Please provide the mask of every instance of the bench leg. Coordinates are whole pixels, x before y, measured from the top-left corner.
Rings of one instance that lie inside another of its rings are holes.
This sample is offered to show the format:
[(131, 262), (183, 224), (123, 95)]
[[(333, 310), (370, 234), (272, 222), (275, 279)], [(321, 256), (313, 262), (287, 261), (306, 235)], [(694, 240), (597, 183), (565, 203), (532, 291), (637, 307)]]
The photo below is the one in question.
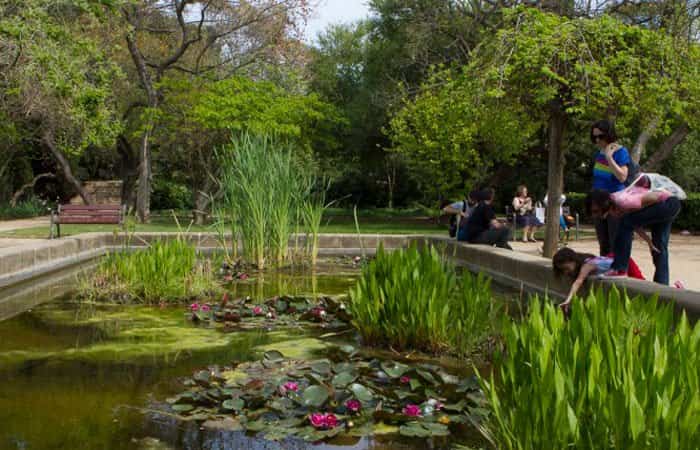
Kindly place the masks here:
[(59, 238), (61, 237), (60, 228), (60, 223), (56, 223), (57, 237)]

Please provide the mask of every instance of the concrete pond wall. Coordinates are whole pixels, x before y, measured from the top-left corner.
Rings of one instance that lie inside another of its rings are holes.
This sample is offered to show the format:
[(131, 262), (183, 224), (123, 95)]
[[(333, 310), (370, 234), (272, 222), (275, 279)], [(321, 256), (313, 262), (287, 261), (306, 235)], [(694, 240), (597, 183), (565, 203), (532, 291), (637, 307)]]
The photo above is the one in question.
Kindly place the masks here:
[[(413, 235), (325, 234), (319, 238), (320, 255), (346, 255), (373, 254), (380, 243), (387, 249), (401, 248), (413, 244), (420, 246), (434, 246), (442, 251), (458, 265), (474, 272), (481, 272), (492, 277), (498, 283), (529, 293), (537, 293), (555, 299), (563, 299), (570, 285), (554, 276), (550, 260), (541, 257), (485, 246), (465, 244), (446, 237)], [(116, 233), (87, 233), (53, 240), (39, 241), (18, 247), (0, 249), (0, 305), (16, 296), (10, 293), (20, 285), (39, 285), (42, 276), (88, 262), (111, 251), (128, 246), (136, 249), (143, 248), (155, 240), (176, 238), (177, 233), (138, 233), (128, 236)], [(661, 300), (674, 302), (677, 311), (685, 310), (692, 318), (700, 318), (700, 291), (680, 290), (645, 281), (626, 279), (598, 280), (588, 284), (610, 289), (614, 286), (626, 290), (630, 295), (653, 296), (657, 295)], [(202, 251), (212, 251), (220, 246), (216, 233), (188, 233), (184, 236)], [(304, 237), (292, 238), (292, 244), (304, 245)], [(232, 245), (229, 239), (226, 244)]]

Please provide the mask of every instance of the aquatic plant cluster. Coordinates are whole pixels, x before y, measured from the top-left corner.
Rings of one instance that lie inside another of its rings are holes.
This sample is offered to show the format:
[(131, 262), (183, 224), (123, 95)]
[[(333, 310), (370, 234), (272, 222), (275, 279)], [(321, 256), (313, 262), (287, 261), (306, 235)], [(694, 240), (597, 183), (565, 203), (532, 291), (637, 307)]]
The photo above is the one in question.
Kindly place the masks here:
[(362, 275), (355, 288), (351, 289), (349, 307), (355, 325), (365, 344), (391, 347), (398, 350), (420, 350), (432, 353), (449, 353), (464, 356), (471, 354), (497, 332), (499, 319), (499, 308), (492, 300), (490, 281), (486, 276), (467, 273), (458, 276), (455, 267), (434, 248), (419, 250), (415, 245), (409, 248), (387, 252), (380, 246), (374, 260), (363, 269)]
[(632, 299), (614, 290), (607, 295), (600, 291), (590, 294), (585, 301), (574, 302), (570, 320), (566, 320), (555, 305), (535, 299), (531, 302), (529, 316), (521, 323), (512, 323), (504, 332), (507, 351), (495, 361), (496, 372), (481, 379), (492, 415), (485, 430), (495, 448), (520, 450), (550, 448), (600, 449), (697, 449), (700, 444), (700, 324), (691, 326), (684, 313), (675, 324), (672, 305), (660, 305), (656, 300)]
[[(241, 241), (244, 259), (262, 269), (270, 262), (277, 264), (289, 261), (294, 255), (290, 252), (289, 243), (293, 233), (306, 232), (308, 238), (303, 249), (314, 264), (318, 253), (318, 238), (323, 212), (329, 206), (325, 202), (325, 186), (317, 180), (312, 167), (294, 155), (291, 147), (280, 145), (271, 138), (252, 136), (245, 134), (217, 152), (222, 171), (221, 182), (224, 195), (217, 207), (219, 219), (217, 227), (229, 260), (237, 260), (237, 244)], [(230, 248), (225, 247), (225, 231), (231, 232), (233, 243)], [(302, 250), (296, 241), (295, 250)]]
[(143, 251), (132, 252), (125, 249), (107, 255), (101, 262), (95, 273), (88, 279), (82, 281), (81, 296), (93, 300), (101, 300), (110, 302), (156, 304), (163, 303), (182, 303), (192, 300), (215, 298), (221, 295), (222, 290), (216, 279), (211, 260), (198, 257), (195, 247), (180, 236), (171, 240), (151, 242)]
[(477, 392), (479, 388), (475, 377), (459, 378), (434, 365), (422, 364), (411, 366), (397, 362), (359, 357), (354, 347), (343, 347), (335, 354), (340, 356), (336, 362), (326, 359), (304, 361), (287, 359), (278, 351), (268, 351), (260, 361), (240, 364), (233, 370), (223, 370), (217, 367), (195, 373), (194, 377), (187, 380), (188, 391), (167, 400), (173, 411), (194, 420), (214, 422), (226, 419), (226, 427), (261, 433), (266, 439), (277, 440), (294, 437), (313, 442), (344, 434), (359, 436), (372, 434), (376, 426), (384, 430), (414, 437), (448, 436), (463, 423), (481, 423), (484, 410)]
[(346, 310), (345, 302), (340, 298), (335, 299), (328, 296), (323, 296), (314, 300), (303, 296), (277, 296), (260, 303), (255, 302), (250, 297), (231, 299), (226, 292), (220, 304), (194, 303), (188, 307), (188, 316), (192, 321), (222, 323), (227, 331), (256, 329), (289, 326), (294, 326), (303, 321), (307, 327), (314, 325), (324, 329), (348, 328), (351, 319)]

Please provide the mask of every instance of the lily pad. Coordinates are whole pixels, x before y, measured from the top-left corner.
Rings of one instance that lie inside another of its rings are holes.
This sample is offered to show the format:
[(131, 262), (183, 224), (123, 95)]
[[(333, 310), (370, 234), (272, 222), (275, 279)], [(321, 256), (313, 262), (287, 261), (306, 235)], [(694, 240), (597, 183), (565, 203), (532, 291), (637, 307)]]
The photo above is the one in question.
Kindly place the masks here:
[(442, 424), (429, 422), (410, 422), (400, 427), (399, 432), (402, 436), (417, 437), (444, 436), (450, 435), (448, 427)]
[(327, 389), (321, 386), (316, 385), (312, 385), (305, 389), (302, 398), (304, 405), (309, 406), (320, 407), (328, 400), (329, 394)]
[(222, 403), (222, 407), (224, 410), (233, 411), (238, 411), (236, 412), (243, 410), (245, 403), (243, 399), (239, 398), (234, 398), (236, 399), (230, 399), (226, 400)]
[(332, 382), (333, 386), (342, 388), (355, 381), (356, 376), (350, 372), (341, 372), (334, 376)]
[(383, 362), (381, 365), (382, 370), (388, 374), (391, 378), (399, 378), (411, 369), (410, 366), (395, 362)]
[(264, 354), (264, 359), (271, 362), (280, 362), (284, 360), (284, 355), (280, 352), (276, 350), (269, 350), (271, 351), (266, 351)]
[(179, 413), (183, 413), (191, 411), (195, 409), (194, 405), (188, 404), (176, 404), (171, 406), (171, 408), (175, 411)]
[(354, 395), (357, 400), (364, 404), (368, 403), (372, 401), (374, 397), (370, 390), (361, 384), (357, 383), (353, 383), (349, 388)]
[(311, 363), (311, 369), (316, 373), (322, 375), (327, 375), (331, 373), (331, 362), (326, 359), (315, 361)]

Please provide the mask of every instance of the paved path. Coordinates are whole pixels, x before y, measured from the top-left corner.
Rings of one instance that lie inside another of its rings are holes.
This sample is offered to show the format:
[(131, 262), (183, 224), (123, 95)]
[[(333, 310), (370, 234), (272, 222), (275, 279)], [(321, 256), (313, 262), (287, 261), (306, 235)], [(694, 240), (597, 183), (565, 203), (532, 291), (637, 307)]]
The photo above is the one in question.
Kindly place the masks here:
[[(670, 257), (671, 283), (680, 280), (685, 284), (686, 288), (700, 291), (700, 254), (700, 236), (682, 236), (674, 233), (671, 238), (669, 247)], [(632, 256), (639, 265), (647, 279), (653, 279), (654, 267), (647, 245), (636, 237), (633, 245)], [(577, 241), (571, 241), (569, 245), (573, 250), (595, 254), (599, 253), (596, 239), (586, 239)], [(526, 244), (519, 241), (512, 244), (515, 250), (530, 254), (540, 254), (542, 244)]]
[[(5, 221), (0, 221), (0, 232), (10, 231), (19, 229), (45, 226), (48, 234), (50, 220), (48, 216), (40, 217), (29, 219), (25, 219)], [(27, 244), (36, 242), (42, 240), (31, 239), (0, 238), (0, 248), (5, 248), (21, 246)]]

